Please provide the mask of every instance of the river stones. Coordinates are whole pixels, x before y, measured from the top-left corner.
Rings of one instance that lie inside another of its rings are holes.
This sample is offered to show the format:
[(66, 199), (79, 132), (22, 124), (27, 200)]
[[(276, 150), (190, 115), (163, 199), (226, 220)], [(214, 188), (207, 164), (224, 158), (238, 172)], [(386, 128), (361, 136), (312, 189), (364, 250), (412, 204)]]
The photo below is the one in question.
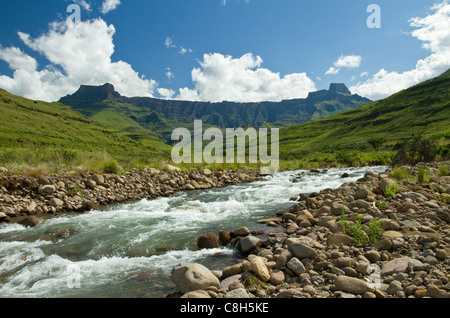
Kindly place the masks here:
[(201, 249), (213, 248), (217, 248), (219, 244), (219, 238), (216, 234), (212, 233), (208, 233), (201, 235), (197, 240), (197, 246)]
[(314, 258), (317, 256), (317, 252), (312, 248), (302, 243), (293, 243), (288, 246), (289, 251), (291, 252), (293, 256), (301, 260), (305, 258)]
[(366, 282), (357, 278), (351, 277), (344, 275), (340, 275), (335, 279), (334, 284), (336, 290), (347, 292), (352, 294), (356, 294), (361, 295), (366, 293), (372, 291), (372, 287), (371, 289)]
[(254, 257), (250, 262), (250, 267), (251, 269), (261, 280), (266, 282), (270, 280), (270, 273), (262, 257)]
[(213, 286), (219, 288), (220, 282), (218, 278), (207, 268), (201, 264), (193, 263), (183, 263), (174, 267), (171, 274), (171, 279), (178, 289), (184, 294), (192, 291), (201, 290), (206, 290), (208, 287)]
[(252, 235), (249, 235), (244, 238), (241, 239), (237, 244), (237, 248), (241, 253), (246, 254), (250, 253), (262, 244), (262, 240), (257, 237)]

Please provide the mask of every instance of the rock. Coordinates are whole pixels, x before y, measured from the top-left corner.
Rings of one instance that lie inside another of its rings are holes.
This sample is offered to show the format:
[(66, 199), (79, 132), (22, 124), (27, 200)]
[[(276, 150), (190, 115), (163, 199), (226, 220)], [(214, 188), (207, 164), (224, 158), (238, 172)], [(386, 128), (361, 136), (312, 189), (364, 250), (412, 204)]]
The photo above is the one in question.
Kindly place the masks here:
[(38, 193), (44, 195), (50, 195), (56, 192), (56, 187), (53, 185), (44, 185), (40, 187), (39, 186)]
[(83, 211), (90, 211), (94, 209), (95, 208), (95, 204), (92, 201), (85, 199), (82, 202), (81, 206), (82, 210)]
[(364, 187), (360, 187), (356, 189), (353, 195), (353, 196), (355, 200), (364, 199), (369, 195), (369, 191), (365, 188)]
[(425, 296), (433, 298), (450, 298), (450, 293), (445, 291), (445, 290), (440, 289), (436, 286), (431, 286), (427, 288), (427, 290)]
[(294, 257), (296, 257), (301, 260), (305, 258), (309, 258), (313, 259), (317, 256), (317, 252), (312, 248), (301, 243), (293, 243), (288, 246), (289, 251), (291, 252)]
[(222, 229), (219, 233), (219, 241), (222, 246), (226, 246), (230, 243), (231, 237), (230, 232), (223, 230)]
[(341, 216), (343, 212), (346, 214), (350, 213), (350, 209), (345, 205), (341, 202), (333, 202), (330, 206), (330, 211), (333, 215), (337, 216)]
[(237, 275), (242, 273), (242, 263), (237, 264), (233, 265), (232, 265), (225, 268), (222, 272), (222, 279), (225, 279), (229, 277)]
[(392, 179), (388, 178), (383, 178), (379, 183), (378, 187), (383, 193), (385, 192), (387, 187), (395, 183), (396, 182)]
[(246, 227), (239, 227), (239, 228), (232, 231), (231, 234), (231, 235), (235, 237), (238, 236), (246, 236), (250, 234), (250, 230)]
[(410, 209), (414, 209), (412, 210), (417, 211), (421, 208), (415, 204), (411, 202), (406, 201), (401, 204), (401, 205), (398, 209), (399, 212), (406, 212)]
[(62, 200), (55, 198), (53, 198), (48, 201), (48, 203), (49, 205), (55, 207), (59, 207), (64, 205), (64, 202)]
[(270, 283), (276, 286), (281, 284), (284, 283), (285, 279), (285, 275), (284, 272), (278, 269), (275, 269), (271, 272), (270, 277)]
[(200, 290), (204, 290), (208, 287), (213, 286), (219, 288), (220, 283), (218, 278), (207, 268), (201, 264), (193, 263), (183, 263), (174, 267), (171, 274), (171, 279), (176, 286), (183, 294), (187, 293), (191, 291)]
[(343, 233), (333, 233), (328, 237), (327, 241), (327, 245), (330, 246), (336, 246), (338, 247), (343, 245), (346, 246), (351, 246), (356, 245), (356, 240), (353, 238)]
[(252, 298), (252, 296), (243, 288), (236, 288), (238, 289), (234, 289), (228, 292), (224, 295), (224, 298)]
[(409, 263), (411, 263), (414, 265), (418, 265), (422, 264), (422, 262), (416, 259), (408, 257), (403, 257), (401, 258), (397, 258), (383, 265), (381, 269), (381, 276), (385, 276), (390, 275), (397, 273), (406, 272)]
[(436, 258), (442, 261), (443, 261), (447, 258), (447, 254), (445, 250), (443, 249), (436, 249)]
[(96, 184), (103, 185), (105, 180), (104, 179), (103, 175), (96, 174), (92, 176), (94, 177), (92, 178), (95, 183), (96, 181)]
[(195, 290), (197, 291), (192, 291), (184, 294), (184, 295), (180, 297), (183, 299), (189, 298), (187, 299), (207, 298), (211, 298), (207, 291), (201, 290)]
[(306, 272), (305, 266), (303, 264), (298, 258), (294, 257), (292, 257), (286, 265), (286, 267), (290, 269), (294, 274), (298, 275), (302, 274)]
[(255, 237), (256, 236), (249, 235), (239, 241), (237, 245), (237, 249), (243, 254), (247, 254), (254, 250), (258, 247), (261, 246), (262, 242), (259, 238)]
[(206, 177), (210, 177), (212, 174), (212, 173), (210, 169), (203, 169), (202, 171), (203, 175), (208, 176)]
[(450, 211), (443, 210), (440, 210), (436, 211), (436, 213), (437, 217), (444, 221), (448, 223), (450, 223)]
[(262, 280), (266, 282), (270, 280), (270, 273), (262, 257), (254, 257), (250, 262), (250, 267), (253, 272)]
[(26, 216), (26, 217), (19, 221), (18, 223), (23, 225), (27, 227), (33, 227), (38, 225), (41, 223), (41, 219), (39, 217), (35, 216)]
[(373, 244), (373, 247), (378, 250), (389, 250), (392, 248), (393, 244), (392, 240), (388, 238), (383, 238), (377, 241)]
[(372, 288), (370, 288), (366, 282), (357, 278), (347, 276), (343, 275), (340, 275), (335, 279), (334, 284), (336, 289), (341, 291), (346, 292), (353, 294), (363, 295), (367, 292), (372, 292)]
[(207, 233), (202, 235), (197, 239), (197, 246), (201, 249), (214, 248), (218, 248), (219, 241), (219, 237), (215, 234), (211, 233)]
[(283, 249), (279, 255), (276, 261), (276, 268), (280, 269), (286, 266), (287, 262), (291, 259), (293, 255), (292, 254), (288, 249)]
[(385, 230), (386, 231), (392, 231), (390, 230), (396, 231), (400, 229), (400, 225), (394, 220), (386, 218), (381, 218), (380, 221), (381, 228)]
[(389, 285), (389, 286), (386, 291), (390, 294), (392, 295), (396, 295), (399, 291), (403, 291), (403, 289), (402, 285), (400, 281), (394, 280)]
[(183, 186), (183, 190), (192, 191), (196, 189), (193, 185), (190, 184), (186, 184)]
[(302, 223), (300, 222), (305, 221), (313, 219), (313, 215), (307, 210), (303, 210), (299, 212), (296, 217), (295, 220), (297, 223)]
[(96, 187), (97, 183), (93, 180), (87, 180), (85, 183), (86, 187), (93, 189)]
[(379, 252), (375, 250), (368, 250), (364, 255), (371, 263), (375, 263), (381, 260), (381, 256)]
[(334, 265), (337, 267), (351, 267), (355, 265), (356, 261), (354, 258), (348, 257), (340, 257), (334, 261)]
[(219, 291), (225, 293), (229, 291), (230, 286), (234, 284), (235, 283), (239, 283), (241, 278), (241, 276), (240, 274), (236, 274), (225, 278), (221, 281), (219, 287)]

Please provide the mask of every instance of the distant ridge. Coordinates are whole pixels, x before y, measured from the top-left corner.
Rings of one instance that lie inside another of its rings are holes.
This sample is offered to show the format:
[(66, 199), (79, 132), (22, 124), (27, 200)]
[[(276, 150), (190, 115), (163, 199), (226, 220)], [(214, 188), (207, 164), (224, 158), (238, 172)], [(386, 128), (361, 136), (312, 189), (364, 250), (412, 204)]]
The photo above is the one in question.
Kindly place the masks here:
[[(201, 119), (205, 124), (217, 126), (223, 128), (232, 128), (248, 126), (259, 127), (267, 125), (284, 127), (304, 123), (315, 119), (324, 118), (334, 114), (353, 109), (370, 102), (369, 99), (351, 93), (343, 83), (332, 83), (329, 89), (310, 93), (306, 99), (300, 99), (284, 100), (280, 102), (256, 102), (242, 103), (225, 101), (220, 103), (167, 100), (145, 97), (125, 97), (116, 92), (113, 85), (107, 83), (101, 86), (90, 86), (82, 85), (77, 92), (59, 99), (61, 103), (67, 105), (104, 125), (114, 126), (119, 120), (123, 126), (128, 121), (129, 127), (121, 127), (122, 129), (147, 131), (167, 141), (170, 140), (170, 132), (175, 127), (184, 127), (193, 123), (195, 119)], [(129, 122), (130, 118), (134, 122)]]

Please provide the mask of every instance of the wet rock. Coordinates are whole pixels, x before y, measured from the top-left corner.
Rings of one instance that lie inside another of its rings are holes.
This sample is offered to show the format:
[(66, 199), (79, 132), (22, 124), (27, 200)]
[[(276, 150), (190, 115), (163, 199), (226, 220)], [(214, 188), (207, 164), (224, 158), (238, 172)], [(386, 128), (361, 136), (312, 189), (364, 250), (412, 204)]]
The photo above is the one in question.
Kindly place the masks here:
[(262, 242), (261, 239), (251, 235), (249, 235), (239, 241), (237, 245), (237, 249), (243, 254), (247, 254), (254, 250), (258, 247), (261, 246)]
[(219, 244), (219, 238), (216, 234), (212, 233), (208, 233), (201, 235), (197, 240), (197, 245), (200, 249), (217, 248)]
[(40, 224), (41, 223), (41, 219), (39, 217), (35, 216), (27, 216), (18, 222), (18, 223), (23, 225), (27, 227), (34, 227)]

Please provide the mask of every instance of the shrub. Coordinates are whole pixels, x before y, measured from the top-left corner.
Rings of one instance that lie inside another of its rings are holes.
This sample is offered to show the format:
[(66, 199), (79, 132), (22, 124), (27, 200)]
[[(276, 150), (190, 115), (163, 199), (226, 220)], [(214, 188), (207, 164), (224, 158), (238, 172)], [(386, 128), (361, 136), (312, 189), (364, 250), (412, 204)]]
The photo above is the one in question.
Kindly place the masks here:
[(390, 184), (386, 186), (386, 189), (384, 193), (386, 197), (394, 197), (397, 192), (399, 188), (398, 184), (394, 182), (395, 183)]
[(409, 174), (406, 168), (394, 168), (392, 173), (392, 177), (398, 180), (404, 180), (408, 178)]
[(382, 201), (378, 201), (376, 202), (376, 206), (378, 209), (383, 210), (387, 209), (388, 205), (386, 201), (384, 200)]
[(367, 228), (367, 232), (364, 231), (364, 227), (362, 224), (362, 215), (358, 214), (354, 224), (349, 224), (345, 215), (345, 212), (343, 212), (340, 218), (340, 223), (343, 229), (344, 233), (345, 233), (353, 237), (358, 244), (362, 244), (373, 243), (377, 241), (384, 231), (381, 225), (379, 218), (372, 219), (368, 224)]
[(117, 174), (118, 170), (118, 163), (116, 160), (112, 159), (110, 160), (108, 160), (101, 162), (101, 167), (104, 173), (112, 173)]
[(437, 157), (438, 153), (438, 147), (436, 141), (429, 139), (418, 137), (414, 137), (402, 144), (397, 154), (393, 159), (392, 164), (395, 166), (407, 164), (415, 164), (419, 162), (428, 162), (433, 160)]
[(449, 175), (449, 171), (448, 167), (444, 166), (446, 165), (441, 165), (443, 166), (440, 166), (437, 172), (437, 175), (440, 176), (447, 176)]
[(426, 169), (422, 167), (418, 169), (417, 176), (417, 181), (420, 183), (428, 182), (430, 177), (429, 176)]

